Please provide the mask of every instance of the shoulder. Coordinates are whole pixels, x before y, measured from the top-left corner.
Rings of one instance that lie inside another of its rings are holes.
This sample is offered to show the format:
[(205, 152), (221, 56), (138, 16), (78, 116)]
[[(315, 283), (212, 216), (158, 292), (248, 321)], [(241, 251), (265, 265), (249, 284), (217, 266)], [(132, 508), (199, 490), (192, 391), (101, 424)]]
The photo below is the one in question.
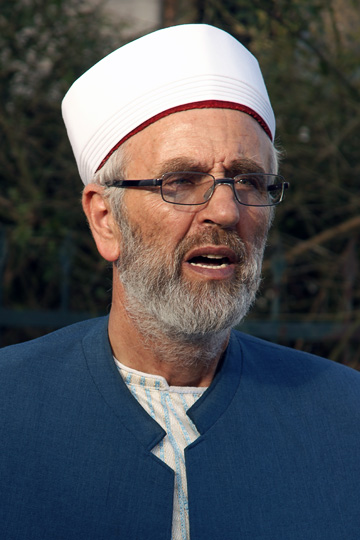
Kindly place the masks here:
[(65, 327), (33, 340), (0, 349), (0, 373), (5, 371), (9, 368), (13, 371), (16, 367), (25, 368), (29, 363), (36, 364), (50, 361), (53, 358), (60, 358), (63, 360), (81, 351), (82, 340), (90, 333), (104, 331), (107, 326), (107, 317), (87, 320)]
[(321, 357), (257, 338), (234, 330), (231, 335), (230, 347), (241, 355), (243, 362), (243, 370), (247, 373), (254, 373), (259, 380), (300, 388), (306, 387), (318, 392), (324, 391), (329, 393), (333, 391), (353, 393), (360, 397), (360, 372), (335, 362)]
[[(94, 383), (88, 368), (88, 360), (89, 354), (98, 359), (111, 353), (102, 351), (107, 338), (107, 318), (91, 320), (75, 324), (56, 331), (37, 339), (0, 349), (0, 434), (7, 433), (8, 426), (11, 421), (24, 423), (28, 426), (37, 426), (47, 416), (57, 418), (58, 411), (65, 410), (68, 418), (78, 410), (82, 403), (88, 403), (88, 397), (89, 393), (97, 395), (93, 387)], [(91, 344), (90, 353), (86, 343), (90, 338)]]

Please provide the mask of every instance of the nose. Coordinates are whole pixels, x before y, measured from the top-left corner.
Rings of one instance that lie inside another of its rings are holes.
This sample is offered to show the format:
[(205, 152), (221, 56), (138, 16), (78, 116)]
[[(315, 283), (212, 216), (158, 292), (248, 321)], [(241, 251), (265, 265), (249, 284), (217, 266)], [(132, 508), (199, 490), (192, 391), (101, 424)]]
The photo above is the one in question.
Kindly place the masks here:
[(240, 205), (235, 198), (232, 185), (228, 183), (225, 182), (215, 185), (214, 193), (210, 199), (200, 210), (198, 214), (199, 219), (204, 223), (215, 224), (223, 228), (234, 228), (238, 224), (240, 217)]

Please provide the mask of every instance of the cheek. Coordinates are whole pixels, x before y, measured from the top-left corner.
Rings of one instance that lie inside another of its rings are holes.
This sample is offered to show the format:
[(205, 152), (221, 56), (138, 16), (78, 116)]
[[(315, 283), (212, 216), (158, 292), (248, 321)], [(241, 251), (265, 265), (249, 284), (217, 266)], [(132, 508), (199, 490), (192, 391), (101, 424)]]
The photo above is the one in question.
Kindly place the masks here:
[(238, 234), (248, 246), (254, 245), (257, 247), (261, 246), (266, 238), (271, 222), (272, 211), (268, 208), (252, 208), (248, 207), (241, 214), (238, 226)]
[(126, 194), (125, 202), (127, 207), (129, 218), (134, 225), (140, 230), (144, 240), (155, 245), (177, 245), (187, 233), (191, 226), (193, 220), (194, 212), (190, 212), (188, 207), (182, 207), (170, 204), (163, 201), (160, 194), (137, 190), (132, 193), (128, 190)]

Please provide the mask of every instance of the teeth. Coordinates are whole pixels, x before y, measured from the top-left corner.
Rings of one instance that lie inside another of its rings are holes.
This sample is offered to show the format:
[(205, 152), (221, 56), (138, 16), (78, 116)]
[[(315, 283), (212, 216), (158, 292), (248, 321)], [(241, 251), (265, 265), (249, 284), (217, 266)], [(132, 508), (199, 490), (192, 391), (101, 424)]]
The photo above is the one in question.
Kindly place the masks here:
[[(207, 269), (215, 269), (226, 268), (230, 263), (228, 259), (224, 255), (214, 254), (205, 254), (203, 255), (192, 258), (194, 259), (189, 263), (193, 266), (199, 267)], [(206, 263), (206, 259), (209, 259), (209, 264)], [(218, 263), (214, 261), (219, 261)], [(211, 260), (211, 265), (210, 263)]]
[(211, 269), (217, 268), (216, 269), (220, 268), (224, 268), (227, 267), (227, 264), (224, 263), (220, 265), (208, 265), (200, 263), (196, 263), (192, 262), (190, 264), (194, 266)]
[(224, 257), (220, 255), (207, 254), (203, 256), (210, 259), (221, 259)]

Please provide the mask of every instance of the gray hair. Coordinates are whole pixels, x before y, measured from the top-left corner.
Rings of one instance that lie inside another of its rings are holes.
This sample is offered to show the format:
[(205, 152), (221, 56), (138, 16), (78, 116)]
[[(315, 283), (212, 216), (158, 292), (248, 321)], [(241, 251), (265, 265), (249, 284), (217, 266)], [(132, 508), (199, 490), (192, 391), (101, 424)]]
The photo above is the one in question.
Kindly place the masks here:
[(281, 161), (282, 156), (282, 152), (280, 149), (276, 148), (274, 144), (272, 144), (272, 150), (270, 158), (269, 171), (269, 173), (276, 174), (278, 174), (279, 170), (279, 166)]
[(126, 151), (126, 141), (116, 150), (112, 154), (101, 169), (96, 172), (93, 178), (92, 182), (99, 185), (104, 186), (103, 196), (108, 201), (112, 213), (118, 224), (120, 221), (120, 216), (122, 209), (122, 199), (124, 195), (124, 190), (105, 185), (116, 179), (118, 180), (122, 180), (126, 178), (126, 171), (128, 160), (128, 155)]

